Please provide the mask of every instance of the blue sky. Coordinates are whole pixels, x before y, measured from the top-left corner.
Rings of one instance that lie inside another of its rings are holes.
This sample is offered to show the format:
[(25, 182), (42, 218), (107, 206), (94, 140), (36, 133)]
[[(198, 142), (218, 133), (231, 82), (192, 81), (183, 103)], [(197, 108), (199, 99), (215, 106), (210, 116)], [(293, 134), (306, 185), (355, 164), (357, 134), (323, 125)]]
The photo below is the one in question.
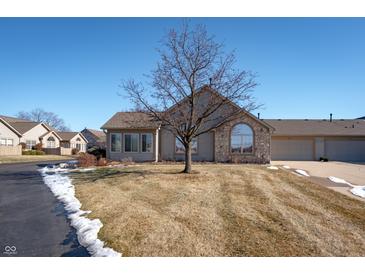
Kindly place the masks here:
[[(74, 130), (81, 130), (85, 127), (98, 128), (117, 111), (126, 110), (131, 105), (127, 99), (118, 96), (120, 80), (132, 77), (137, 78), (150, 71), (154, 66), (158, 57), (155, 50), (158, 46), (158, 42), (168, 29), (181, 24), (181, 19), (174, 18), (20, 18), (0, 18), (0, 114), (11, 116), (22, 110), (30, 110), (37, 107), (57, 113)], [(263, 103), (265, 107), (255, 112), (260, 112), (262, 118), (327, 118), (332, 111), (334, 118), (353, 118), (365, 115), (365, 19), (355, 18), (350, 19), (290, 18), (195, 18), (190, 23), (202, 23), (206, 25), (209, 32), (215, 35), (217, 40), (225, 43), (227, 50), (236, 49), (239, 68), (251, 70), (258, 73), (260, 85), (254, 90), (258, 103)]]

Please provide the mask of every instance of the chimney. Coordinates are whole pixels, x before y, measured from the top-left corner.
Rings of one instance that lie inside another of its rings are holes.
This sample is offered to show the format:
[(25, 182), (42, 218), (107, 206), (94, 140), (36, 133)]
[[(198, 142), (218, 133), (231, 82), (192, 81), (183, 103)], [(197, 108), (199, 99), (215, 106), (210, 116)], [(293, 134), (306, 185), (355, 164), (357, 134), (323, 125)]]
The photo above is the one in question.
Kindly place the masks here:
[(260, 114), (259, 112), (257, 116), (258, 118), (259, 120), (260, 118)]
[(330, 114), (330, 122), (332, 122), (332, 116), (333, 116), (331, 112)]

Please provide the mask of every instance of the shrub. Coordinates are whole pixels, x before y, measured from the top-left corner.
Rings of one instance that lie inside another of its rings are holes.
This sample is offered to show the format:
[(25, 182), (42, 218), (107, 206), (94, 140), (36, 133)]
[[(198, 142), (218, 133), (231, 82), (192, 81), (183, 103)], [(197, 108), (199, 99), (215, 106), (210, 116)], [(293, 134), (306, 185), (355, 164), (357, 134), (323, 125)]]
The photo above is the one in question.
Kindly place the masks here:
[(97, 163), (96, 157), (94, 155), (86, 153), (80, 153), (78, 158), (79, 166), (84, 167), (95, 166)]
[(99, 158), (97, 161), (97, 166), (106, 166), (108, 163), (106, 159), (104, 158)]
[(79, 153), (79, 149), (75, 148), (73, 148), (71, 152), (73, 156), (74, 155), (77, 155)]
[(39, 143), (35, 145), (34, 148), (36, 151), (42, 151), (43, 147), (42, 148), (42, 143)]
[(23, 152), (22, 150), (22, 155), (45, 155), (45, 152), (44, 151), (34, 150), (24, 150)]
[(106, 149), (100, 148), (95, 146), (90, 148), (89, 148), (87, 152), (90, 154), (91, 154), (97, 157), (97, 159), (104, 158), (106, 158)]

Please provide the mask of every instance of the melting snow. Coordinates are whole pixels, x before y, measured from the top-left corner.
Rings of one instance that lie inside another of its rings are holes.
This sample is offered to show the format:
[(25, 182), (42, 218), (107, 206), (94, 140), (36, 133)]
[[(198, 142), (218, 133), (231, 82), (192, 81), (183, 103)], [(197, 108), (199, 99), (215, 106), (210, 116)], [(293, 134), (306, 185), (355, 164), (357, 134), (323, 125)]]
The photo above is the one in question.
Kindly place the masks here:
[(273, 166), (269, 166), (266, 168), (273, 170), (278, 170), (278, 167)]
[(348, 185), (350, 188), (351, 186), (350, 192), (355, 195), (360, 197), (365, 198), (365, 186), (360, 186), (354, 185), (350, 183), (343, 179), (331, 176), (327, 178), (334, 183), (340, 183)]
[(301, 175), (308, 177), (310, 177), (310, 176), (307, 172), (303, 170), (298, 169), (294, 171), (298, 173)]
[(103, 225), (99, 219), (91, 220), (84, 216), (90, 213), (90, 211), (85, 211), (81, 210), (81, 203), (75, 196), (75, 189), (70, 178), (67, 176), (68, 170), (64, 168), (54, 167), (45, 167), (40, 170), (46, 185), (50, 188), (53, 193), (64, 205), (72, 226), (77, 230), (77, 237), (80, 244), (86, 248), (92, 256), (103, 257), (119, 257), (122, 255), (110, 248), (104, 246), (104, 242), (97, 238), (97, 234)]
[(287, 165), (283, 166), (283, 168), (288, 169), (292, 168), (289, 166), (285, 166)]

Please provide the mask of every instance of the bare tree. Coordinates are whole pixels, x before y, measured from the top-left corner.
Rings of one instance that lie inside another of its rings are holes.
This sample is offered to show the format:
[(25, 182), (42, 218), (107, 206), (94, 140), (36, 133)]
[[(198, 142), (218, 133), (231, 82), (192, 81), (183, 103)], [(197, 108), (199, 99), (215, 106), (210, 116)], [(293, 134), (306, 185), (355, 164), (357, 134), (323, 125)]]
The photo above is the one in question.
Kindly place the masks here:
[(213, 36), (208, 35), (205, 26), (199, 25), (192, 29), (185, 22), (180, 30), (171, 29), (161, 41), (161, 46), (159, 50), (160, 60), (154, 70), (147, 76), (150, 81), (145, 84), (131, 79), (123, 82), (121, 86), (126, 92), (131, 101), (155, 119), (161, 122), (165, 128), (175, 134), (185, 148), (185, 168), (183, 172), (191, 173), (191, 158), (192, 140), (196, 137), (226, 124), (238, 118), (240, 114), (258, 108), (252, 95), (253, 88), (258, 84), (254, 81), (255, 75), (248, 71), (237, 69), (235, 65), (236, 61), (234, 52), (227, 53), (223, 52), (223, 44), (216, 42)]
[(18, 112), (17, 117), (23, 119), (29, 120), (37, 122), (43, 122), (55, 129), (59, 131), (70, 131), (70, 130), (65, 124), (64, 120), (61, 118), (56, 114), (52, 112), (48, 112), (40, 108), (37, 108), (33, 110), (28, 112), (22, 111)]

